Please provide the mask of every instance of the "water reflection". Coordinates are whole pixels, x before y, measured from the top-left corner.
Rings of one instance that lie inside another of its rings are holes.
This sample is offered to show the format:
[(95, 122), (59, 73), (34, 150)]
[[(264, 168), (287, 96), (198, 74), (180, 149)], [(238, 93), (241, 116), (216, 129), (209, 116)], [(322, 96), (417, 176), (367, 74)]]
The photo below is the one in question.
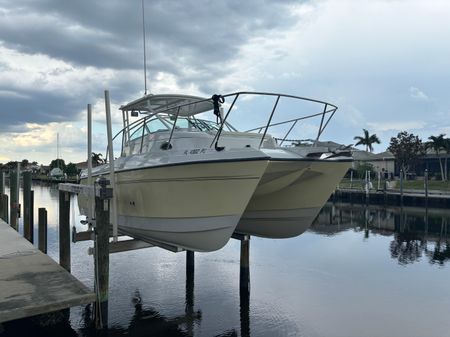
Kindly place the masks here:
[[(189, 327), (200, 323), (201, 319), (201, 312), (192, 312), (188, 314), (170, 318), (166, 317), (153, 308), (147, 308), (145, 307), (139, 290), (136, 290), (131, 298), (131, 301), (134, 307), (134, 312), (129, 322), (127, 327), (119, 326), (111, 326), (105, 331), (103, 331), (104, 335), (112, 337), (117, 336), (123, 336), (127, 335), (139, 337), (148, 336), (151, 331), (151, 336), (186, 337), (193, 336), (193, 331)], [(86, 337), (98, 336), (98, 332), (94, 328), (94, 323), (92, 319), (92, 313), (90, 305), (85, 308), (82, 316), (84, 327), (79, 330), (80, 335)]]
[[(239, 272), (239, 242), (233, 240), (220, 251), (195, 255), (195, 266), (187, 263), (186, 253), (174, 254), (158, 249), (146, 249), (111, 255), (110, 314), (110, 328), (100, 333), (93, 328), (91, 306), (71, 309), (70, 323), (65, 323), (51, 330), (32, 327), (28, 328), (22, 323), (11, 330), (8, 325), (0, 336), (179, 336), (377, 336), (446, 336), (450, 328), (444, 314), (449, 307), (448, 286), (450, 249), (448, 229), (450, 211), (425, 210), (406, 208), (387, 208), (336, 203), (327, 205), (309, 231), (298, 237), (283, 240), (251, 239), (251, 255), (252, 295), (249, 287), (240, 287), (240, 282), (248, 283)], [(49, 214), (49, 255), (58, 260), (58, 191), (41, 185), (35, 185), (36, 207), (47, 207)], [(85, 253), (92, 243), (80, 242), (72, 246), (72, 269), (75, 276), (93, 288), (93, 258)], [(85, 230), (84, 226), (76, 224), (79, 230)]]
[(240, 316), (241, 332), (241, 336), (244, 337), (249, 337), (250, 335), (250, 292), (249, 288), (241, 287), (240, 290)]
[(426, 209), (410, 207), (383, 207), (372, 205), (359, 205), (344, 203), (329, 203), (322, 210), (311, 227), (311, 231), (324, 235), (332, 236), (344, 231), (351, 230), (363, 233), (363, 239), (368, 240), (371, 235), (381, 235), (394, 237), (389, 246), (390, 257), (397, 260), (399, 264), (404, 265), (416, 262), (423, 258), (427, 258), (429, 263), (443, 265), (450, 260), (450, 246), (449, 227), (450, 211), (439, 209)]

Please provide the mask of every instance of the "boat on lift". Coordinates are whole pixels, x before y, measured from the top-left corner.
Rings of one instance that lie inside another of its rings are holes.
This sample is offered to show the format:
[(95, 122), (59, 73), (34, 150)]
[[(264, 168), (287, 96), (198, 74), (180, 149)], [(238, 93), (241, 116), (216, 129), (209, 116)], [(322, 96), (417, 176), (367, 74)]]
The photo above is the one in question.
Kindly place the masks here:
[[(213, 109), (213, 102), (199, 97), (180, 95), (148, 95), (122, 107), (124, 127), (116, 138), (122, 137), (121, 155), (114, 162), (118, 224), (119, 232), (145, 241), (160, 243), (194, 251), (211, 251), (219, 249), (225, 245), (230, 238), (268, 164), (268, 158), (262, 151), (252, 148), (239, 148), (221, 149), (208, 146), (213, 138), (209, 133), (182, 124), (184, 118)], [(91, 169), (93, 178), (100, 176), (109, 177), (109, 163)], [(89, 200), (80, 196), (79, 203), (82, 214), (88, 214)], [(87, 182), (87, 172), (83, 171), (81, 177), (82, 184)], [(144, 116), (133, 123), (129, 123), (131, 116)], [(173, 112), (172, 107), (184, 104), (184, 108), (177, 108)]]
[[(299, 235), (308, 228), (350, 165), (351, 159), (347, 157), (335, 158), (310, 158), (282, 145), (293, 128), (301, 121), (316, 117), (321, 118), (318, 138), (337, 109), (333, 104), (295, 96), (270, 93), (239, 92), (227, 95), (215, 95), (211, 98), (180, 95), (147, 95), (122, 107), (124, 128), (119, 134), (121, 138), (121, 155), (115, 162), (114, 166), (117, 195), (119, 232), (144, 240), (161, 242), (196, 251), (209, 251), (221, 248), (229, 239), (233, 231), (270, 238), (284, 238)], [(275, 98), (275, 104), (265, 126), (241, 132), (228, 122), (231, 114), (235, 112), (239, 98), (247, 97)], [(311, 102), (325, 106), (323, 111), (276, 123), (272, 122), (280, 99)], [(268, 130), (281, 125), (290, 127), (284, 138), (276, 140)], [(108, 175), (110, 165), (106, 164), (93, 170), (93, 176)], [(144, 115), (138, 120), (130, 124), (130, 118)], [(224, 102), (231, 98), (231, 104)], [(82, 179), (87, 177), (83, 172)]]
[[(226, 147), (249, 146), (263, 151), (269, 158), (269, 163), (236, 228), (237, 232), (268, 238), (288, 238), (302, 234), (311, 224), (336, 187), (350, 167), (353, 160), (349, 151), (332, 151), (317, 147), (317, 142), (337, 110), (335, 105), (323, 101), (297, 96), (273, 93), (241, 92), (222, 96), (224, 100), (230, 98), (232, 102), (223, 122), (229, 129), (218, 133), (220, 138), (220, 146)], [(237, 104), (238, 99), (252, 101), (256, 97), (273, 98), (274, 103), (270, 110), (270, 114), (265, 124), (240, 133), (228, 123), (227, 117)], [(305, 149), (297, 146), (283, 146), (288, 136), (302, 123), (313, 119), (318, 119), (318, 128), (315, 142)], [(274, 122), (279, 106), (285, 107), (292, 104), (292, 114), (296, 114), (295, 118)], [(279, 139), (270, 135), (269, 130), (285, 127)], [(303, 111), (301, 102), (313, 106), (309, 113)]]

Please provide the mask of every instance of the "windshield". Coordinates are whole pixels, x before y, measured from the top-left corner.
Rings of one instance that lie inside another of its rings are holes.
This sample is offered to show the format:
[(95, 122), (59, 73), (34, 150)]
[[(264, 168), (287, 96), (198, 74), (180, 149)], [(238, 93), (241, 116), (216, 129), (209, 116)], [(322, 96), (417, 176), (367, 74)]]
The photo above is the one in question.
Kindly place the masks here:
[[(220, 124), (213, 121), (193, 118), (194, 117), (178, 117), (176, 122), (175, 129), (194, 129), (200, 131), (204, 131), (208, 132), (209, 131), (216, 132), (219, 130)], [(169, 117), (164, 117), (164, 120), (172, 126), (175, 122), (175, 118), (173, 116)]]

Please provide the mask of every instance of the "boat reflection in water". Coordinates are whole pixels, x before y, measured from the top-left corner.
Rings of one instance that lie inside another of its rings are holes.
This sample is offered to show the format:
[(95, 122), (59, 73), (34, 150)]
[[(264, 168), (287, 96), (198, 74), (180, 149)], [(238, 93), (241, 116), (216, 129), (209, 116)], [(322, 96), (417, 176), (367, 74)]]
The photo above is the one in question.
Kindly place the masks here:
[(350, 230), (361, 231), (366, 239), (373, 234), (393, 237), (389, 246), (391, 258), (398, 260), (399, 264), (403, 265), (416, 262), (425, 257), (430, 264), (443, 265), (450, 260), (450, 236), (449, 231), (450, 211), (443, 209), (428, 209), (412, 207), (383, 207), (372, 205), (360, 205), (345, 203), (327, 203), (312, 225), (310, 230), (316, 233), (332, 236), (344, 231)]

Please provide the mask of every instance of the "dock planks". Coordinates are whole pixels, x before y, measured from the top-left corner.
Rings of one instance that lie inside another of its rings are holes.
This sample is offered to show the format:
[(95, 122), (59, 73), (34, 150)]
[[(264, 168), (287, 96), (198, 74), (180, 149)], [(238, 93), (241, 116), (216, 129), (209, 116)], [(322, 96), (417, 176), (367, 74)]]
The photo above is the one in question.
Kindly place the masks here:
[(37, 249), (10, 226), (0, 219), (0, 323), (8, 321), (46, 313), (94, 302), (95, 294), (78, 280), (48, 256)]

